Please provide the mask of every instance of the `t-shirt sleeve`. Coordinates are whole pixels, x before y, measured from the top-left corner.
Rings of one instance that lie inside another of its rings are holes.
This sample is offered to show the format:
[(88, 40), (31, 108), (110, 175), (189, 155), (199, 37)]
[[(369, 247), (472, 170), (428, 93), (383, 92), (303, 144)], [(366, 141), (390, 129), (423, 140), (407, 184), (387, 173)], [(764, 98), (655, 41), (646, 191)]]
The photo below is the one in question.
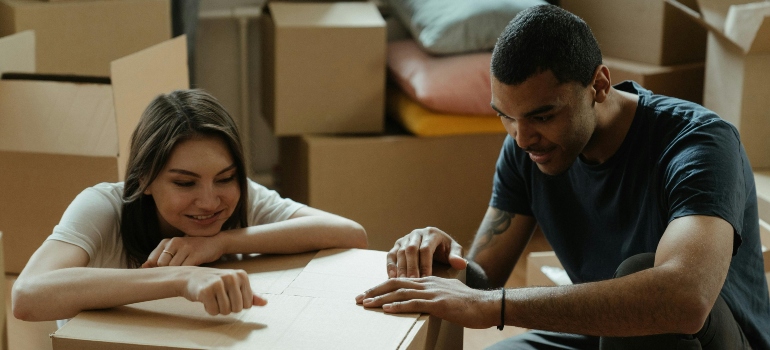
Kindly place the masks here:
[(119, 232), (120, 198), (113, 198), (116, 194), (110, 192), (109, 188), (101, 188), (97, 186), (85, 189), (70, 204), (63, 214), (59, 224), (55, 226), (52, 233), (47, 239), (60, 241), (72, 244), (81, 248), (86, 251), (92, 261), (100, 250), (109, 243), (105, 239), (115, 239), (113, 232)]
[(525, 182), (522, 176), (521, 170), (517, 164), (515, 158), (515, 154), (516, 149), (515, 140), (509, 136), (507, 136), (497, 161), (493, 184), (493, 193), (489, 204), (490, 206), (507, 212), (528, 215), (533, 215), (530, 205), (529, 195), (527, 193)]
[(249, 179), (248, 184), (249, 198), (251, 205), (248, 211), (248, 224), (252, 226), (283, 221), (289, 219), (296, 211), (305, 206), (288, 198), (282, 198), (278, 193), (263, 186)]
[(722, 120), (714, 120), (707, 123), (700, 124), (692, 130), (673, 142), (667, 152), (669, 161), (665, 169), (664, 184), (669, 212), (669, 222), (677, 218), (690, 215), (718, 216), (733, 225), (735, 235), (734, 254), (741, 242), (740, 236), (743, 225), (743, 212), (747, 198), (746, 183), (743, 170), (745, 158), (737, 131), (729, 124)]

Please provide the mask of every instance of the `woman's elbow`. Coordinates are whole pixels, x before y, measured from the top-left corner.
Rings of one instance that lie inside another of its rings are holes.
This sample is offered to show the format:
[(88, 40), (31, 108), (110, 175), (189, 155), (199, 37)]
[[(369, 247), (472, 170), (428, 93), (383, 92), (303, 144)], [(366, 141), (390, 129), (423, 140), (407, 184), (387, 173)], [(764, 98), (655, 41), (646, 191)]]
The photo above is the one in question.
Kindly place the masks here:
[(352, 239), (350, 240), (352, 248), (357, 248), (364, 249), (368, 248), (368, 241), (367, 234), (363, 226), (356, 222), (351, 220), (348, 225), (351, 232)]
[(38, 320), (34, 317), (32, 296), (30, 296), (27, 290), (21, 282), (17, 280), (14, 284), (11, 295), (11, 305), (13, 316), (17, 319), (25, 321), (36, 321)]

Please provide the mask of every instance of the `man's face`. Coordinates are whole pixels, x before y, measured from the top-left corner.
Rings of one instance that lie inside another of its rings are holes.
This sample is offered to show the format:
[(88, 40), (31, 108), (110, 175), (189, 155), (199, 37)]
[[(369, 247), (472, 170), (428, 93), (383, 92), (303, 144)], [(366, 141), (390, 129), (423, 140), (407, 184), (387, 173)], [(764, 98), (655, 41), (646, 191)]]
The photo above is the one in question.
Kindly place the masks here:
[(544, 174), (554, 175), (562, 173), (570, 167), (589, 142), (596, 126), (596, 116), (593, 107), (593, 98), (588, 88), (574, 82), (560, 84), (550, 70), (535, 75), (516, 86), (503, 84), (492, 76), (492, 106), (498, 113), (507, 132), (516, 142), (518, 146), (528, 153), (530, 158)]

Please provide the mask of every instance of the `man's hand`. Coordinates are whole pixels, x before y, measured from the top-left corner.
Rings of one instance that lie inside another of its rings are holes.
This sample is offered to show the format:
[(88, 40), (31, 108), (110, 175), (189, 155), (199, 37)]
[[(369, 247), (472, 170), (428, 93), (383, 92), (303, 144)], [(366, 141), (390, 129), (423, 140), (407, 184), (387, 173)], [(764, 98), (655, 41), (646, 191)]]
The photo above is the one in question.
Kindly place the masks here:
[(189, 300), (203, 303), (206, 312), (212, 315), (226, 315), (232, 312), (236, 313), (254, 306), (263, 306), (268, 303), (265, 299), (253, 294), (247, 274), (242, 270), (233, 270), (198, 267), (188, 267), (181, 271), (183, 284), (179, 294)]
[(155, 249), (149, 254), (148, 259), (141, 267), (181, 266), (196, 266), (215, 261), (221, 257), (224, 249), (221, 243), (221, 234), (209, 237), (176, 237), (169, 239), (163, 239)]
[(389, 278), (402, 277), (409, 277), (413, 278), (432, 275), (433, 260), (443, 263), (447, 263), (457, 270), (465, 269), (467, 262), (463, 257), (463, 248), (445, 232), (433, 227), (428, 228), (418, 229), (399, 239), (387, 255), (387, 270)]
[(488, 328), (498, 325), (500, 321), (501, 293), (499, 290), (486, 291), (471, 289), (458, 280), (431, 276), (422, 278), (403, 278), (391, 279), (375, 287), (356, 297), (356, 302), (368, 308), (381, 307), (388, 313), (427, 313), (459, 325), (470, 328)]

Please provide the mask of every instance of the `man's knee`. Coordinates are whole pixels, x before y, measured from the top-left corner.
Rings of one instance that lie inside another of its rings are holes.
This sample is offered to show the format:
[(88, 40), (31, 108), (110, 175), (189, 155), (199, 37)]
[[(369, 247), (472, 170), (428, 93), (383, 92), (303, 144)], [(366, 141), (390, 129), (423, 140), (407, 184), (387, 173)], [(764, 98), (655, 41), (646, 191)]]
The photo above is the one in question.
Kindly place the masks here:
[(613, 277), (615, 278), (624, 276), (628, 275), (647, 269), (654, 267), (655, 253), (642, 253), (630, 257), (623, 261), (618, 267)]

